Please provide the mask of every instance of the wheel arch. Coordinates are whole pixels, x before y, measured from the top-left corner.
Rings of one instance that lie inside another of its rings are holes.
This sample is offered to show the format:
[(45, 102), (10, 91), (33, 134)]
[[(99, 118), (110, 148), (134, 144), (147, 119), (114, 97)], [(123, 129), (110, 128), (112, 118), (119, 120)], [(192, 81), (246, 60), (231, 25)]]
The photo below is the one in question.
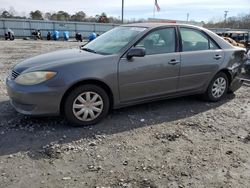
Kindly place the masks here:
[(229, 85), (231, 84), (232, 80), (233, 80), (232, 75), (229, 69), (223, 68), (225, 69), (221, 69), (217, 74), (221, 72), (226, 74), (226, 75), (228, 79)]
[(220, 70), (215, 73), (214, 74), (211, 78), (207, 83), (205, 87), (205, 88), (204, 92), (205, 91), (208, 89), (209, 85), (216, 75), (222, 72), (222, 73), (226, 74), (226, 75), (228, 79), (228, 83), (229, 81), (228, 85), (230, 86), (231, 83), (233, 79), (232, 75), (229, 69), (225, 68), (224, 68)]
[(65, 103), (65, 100), (71, 91), (80, 86), (90, 84), (98, 86), (105, 90), (105, 93), (106, 91), (110, 101), (110, 109), (114, 108), (113, 107), (114, 101), (113, 93), (111, 89), (107, 84), (102, 81), (94, 79), (88, 79), (86, 80), (79, 81), (70, 86), (66, 91), (63, 96), (60, 103), (60, 114), (63, 114), (63, 107)]

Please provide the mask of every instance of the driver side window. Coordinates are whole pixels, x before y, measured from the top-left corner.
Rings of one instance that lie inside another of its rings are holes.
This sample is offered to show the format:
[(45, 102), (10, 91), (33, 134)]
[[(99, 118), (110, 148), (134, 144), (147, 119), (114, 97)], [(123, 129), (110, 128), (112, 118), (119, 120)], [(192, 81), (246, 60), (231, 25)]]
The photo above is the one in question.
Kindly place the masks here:
[(140, 47), (145, 48), (146, 52), (146, 55), (162, 54), (167, 53), (172, 53), (176, 51), (176, 41), (175, 28), (164, 28), (166, 29), (161, 29), (154, 31), (150, 33), (139, 42), (136, 46), (136, 47)]

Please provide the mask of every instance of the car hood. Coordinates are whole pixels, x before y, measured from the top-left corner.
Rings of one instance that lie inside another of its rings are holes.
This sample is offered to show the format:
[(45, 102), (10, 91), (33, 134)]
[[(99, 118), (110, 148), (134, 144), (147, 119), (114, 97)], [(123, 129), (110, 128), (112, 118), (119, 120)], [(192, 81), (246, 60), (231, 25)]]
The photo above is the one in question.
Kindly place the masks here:
[(33, 57), (25, 60), (21, 62), (14, 67), (14, 70), (20, 73), (26, 70), (26, 69), (40, 67), (49, 67), (50, 63), (52, 65), (58, 64), (57, 65), (68, 63), (72, 63), (78, 61), (83, 62), (95, 59), (103, 58), (103, 55), (88, 52), (78, 49), (69, 49), (65, 50), (62, 50), (44, 54)]

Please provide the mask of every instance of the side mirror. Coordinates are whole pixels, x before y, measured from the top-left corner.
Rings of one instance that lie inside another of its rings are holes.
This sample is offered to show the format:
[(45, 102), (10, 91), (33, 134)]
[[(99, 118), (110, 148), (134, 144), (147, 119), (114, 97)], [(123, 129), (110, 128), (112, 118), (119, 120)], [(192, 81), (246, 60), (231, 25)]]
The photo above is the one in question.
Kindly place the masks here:
[(145, 48), (133, 47), (135, 48), (131, 48), (128, 52), (127, 55), (127, 59), (130, 60), (134, 57), (144, 57), (146, 54)]

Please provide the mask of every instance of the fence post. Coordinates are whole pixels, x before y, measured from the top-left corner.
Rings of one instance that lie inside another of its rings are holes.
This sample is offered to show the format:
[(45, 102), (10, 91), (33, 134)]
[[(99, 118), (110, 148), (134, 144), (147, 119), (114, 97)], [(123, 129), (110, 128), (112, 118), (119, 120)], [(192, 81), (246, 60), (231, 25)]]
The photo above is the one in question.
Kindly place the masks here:
[(32, 37), (32, 35), (31, 32), (32, 34), (31, 22), (32, 21), (28, 21), (29, 25), (30, 37)]
[(3, 23), (4, 35), (6, 32), (5, 20), (2, 20)]

